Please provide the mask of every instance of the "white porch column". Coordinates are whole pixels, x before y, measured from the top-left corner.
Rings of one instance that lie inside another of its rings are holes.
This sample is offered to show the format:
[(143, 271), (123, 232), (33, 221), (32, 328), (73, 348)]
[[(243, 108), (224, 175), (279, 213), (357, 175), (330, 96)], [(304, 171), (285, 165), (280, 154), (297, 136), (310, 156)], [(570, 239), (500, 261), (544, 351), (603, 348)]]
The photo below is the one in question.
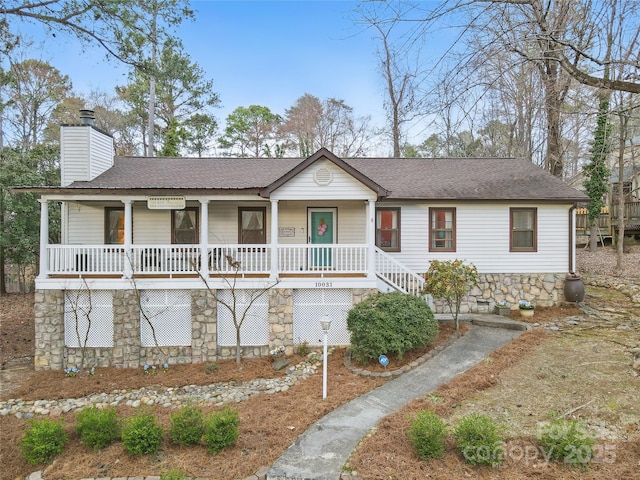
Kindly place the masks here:
[(375, 223), (376, 219), (375, 214), (376, 214), (375, 207), (376, 203), (375, 200), (369, 200), (367, 206), (367, 233), (368, 255), (368, 278), (372, 279), (376, 277), (375, 268)]
[(200, 203), (201, 207), (200, 212), (200, 240), (200, 266), (199, 271), (202, 278), (207, 279), (209, 278), (209, 271), (208, 252), (207, 252), (209, 240), (208, 239), (208, 209), (209, 199), (200, 199)]
[(38, 278), (46, 278), (48, 275), (48, 236), (49, 232), (48, 219), (48, 199), (39, 199), (40, 205), (40, 244), (39, 273)]
[(124, 278), (131, 278), (133, 274), (133, 266), (134, 260), (132, 256), (132, 205), (133, 201), (129, 199), (121, 200), (124, 205), (124, 253), (125, 257), (124, 270)]
[(271, 268), (270, 279), (276, 280), (278, 276), (278, 231), (279, 233), (278, 224), (278, 200), (271, 199), (271, 237), (270, 241), (271, 253)]

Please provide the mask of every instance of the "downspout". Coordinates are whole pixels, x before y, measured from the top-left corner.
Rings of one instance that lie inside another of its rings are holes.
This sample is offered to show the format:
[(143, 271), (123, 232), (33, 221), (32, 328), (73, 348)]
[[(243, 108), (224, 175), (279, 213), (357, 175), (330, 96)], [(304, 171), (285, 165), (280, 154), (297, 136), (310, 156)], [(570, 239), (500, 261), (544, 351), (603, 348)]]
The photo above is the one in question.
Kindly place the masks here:
[(576, 244), (577, 240), (576, 235), (576, 211), (577, 205), (573, 204), (570, 208), (568, 214), (569, 212), (569, 272), (575, 272), (576, 268)]

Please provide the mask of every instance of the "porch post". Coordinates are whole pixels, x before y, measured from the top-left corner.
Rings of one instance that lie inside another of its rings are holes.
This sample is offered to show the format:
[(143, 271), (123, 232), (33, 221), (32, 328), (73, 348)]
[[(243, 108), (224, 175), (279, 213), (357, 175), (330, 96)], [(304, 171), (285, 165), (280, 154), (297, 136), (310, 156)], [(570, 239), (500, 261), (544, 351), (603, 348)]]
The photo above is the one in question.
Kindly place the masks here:
[(125, 257), (124, 270), (123, 274), (124, 278), (131, 278), (133, 274), (133, 263), (134, 263), (132, 255), (132, 205), (133, 201), (129, 199), (125, 199), (121, 201), (124, 205), (124, 253)]
[(369, 200), (367, 206), (367, 233), (368, 255), (368, 278), (372, 279), (376, 277), (375, 268), (375, 204), (376, 204), (375, 200)]
[(271, 237), (270, 241), (271, 253), (271, 266), (270, 279), (275, 280), (278, 276), (278, 206), (278, 200), (271, 199)]
[(40, 244), (39, 273), (38, 278), (46, 278), (48, 275), (48, 235), (49, 231), (48, 222), (48, 200), (42, 198), (38, 200), (40, 203)]
[(208, 247), (208, 209), (209, 199), (200, 199), (201, 210), (200, 233), (200, 265), (199, 270), (201, 277), (207, 280), (209, 276)]

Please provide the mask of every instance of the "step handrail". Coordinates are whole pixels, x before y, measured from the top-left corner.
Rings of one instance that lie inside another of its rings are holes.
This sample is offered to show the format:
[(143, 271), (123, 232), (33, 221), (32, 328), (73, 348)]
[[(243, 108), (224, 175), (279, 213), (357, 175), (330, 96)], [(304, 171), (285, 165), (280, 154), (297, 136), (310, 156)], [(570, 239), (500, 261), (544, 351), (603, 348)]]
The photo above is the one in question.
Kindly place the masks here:
[(425, 282), (424, 278), (418, 275), (403, 264), (378, 247), (375, 247), (375, 269), (377, 277), (395, 289), (401, 292), (418, 296), (423, 296)]

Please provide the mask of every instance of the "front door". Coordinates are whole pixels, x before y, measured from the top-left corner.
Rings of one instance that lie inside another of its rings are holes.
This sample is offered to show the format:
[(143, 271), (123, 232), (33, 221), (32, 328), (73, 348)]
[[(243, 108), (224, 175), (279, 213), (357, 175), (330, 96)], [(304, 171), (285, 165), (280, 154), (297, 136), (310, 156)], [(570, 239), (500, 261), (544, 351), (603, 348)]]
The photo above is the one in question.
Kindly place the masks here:
[[(309, 237), (311, 245), (336, 244), (336, 230), (337, 208), (310, 208), (308, 211), (308, 230), (310, 233)], [(332, 268), (332, 252), (331, 248), (312, 248), (310, 253), (309, 262), (311, 268)]]

